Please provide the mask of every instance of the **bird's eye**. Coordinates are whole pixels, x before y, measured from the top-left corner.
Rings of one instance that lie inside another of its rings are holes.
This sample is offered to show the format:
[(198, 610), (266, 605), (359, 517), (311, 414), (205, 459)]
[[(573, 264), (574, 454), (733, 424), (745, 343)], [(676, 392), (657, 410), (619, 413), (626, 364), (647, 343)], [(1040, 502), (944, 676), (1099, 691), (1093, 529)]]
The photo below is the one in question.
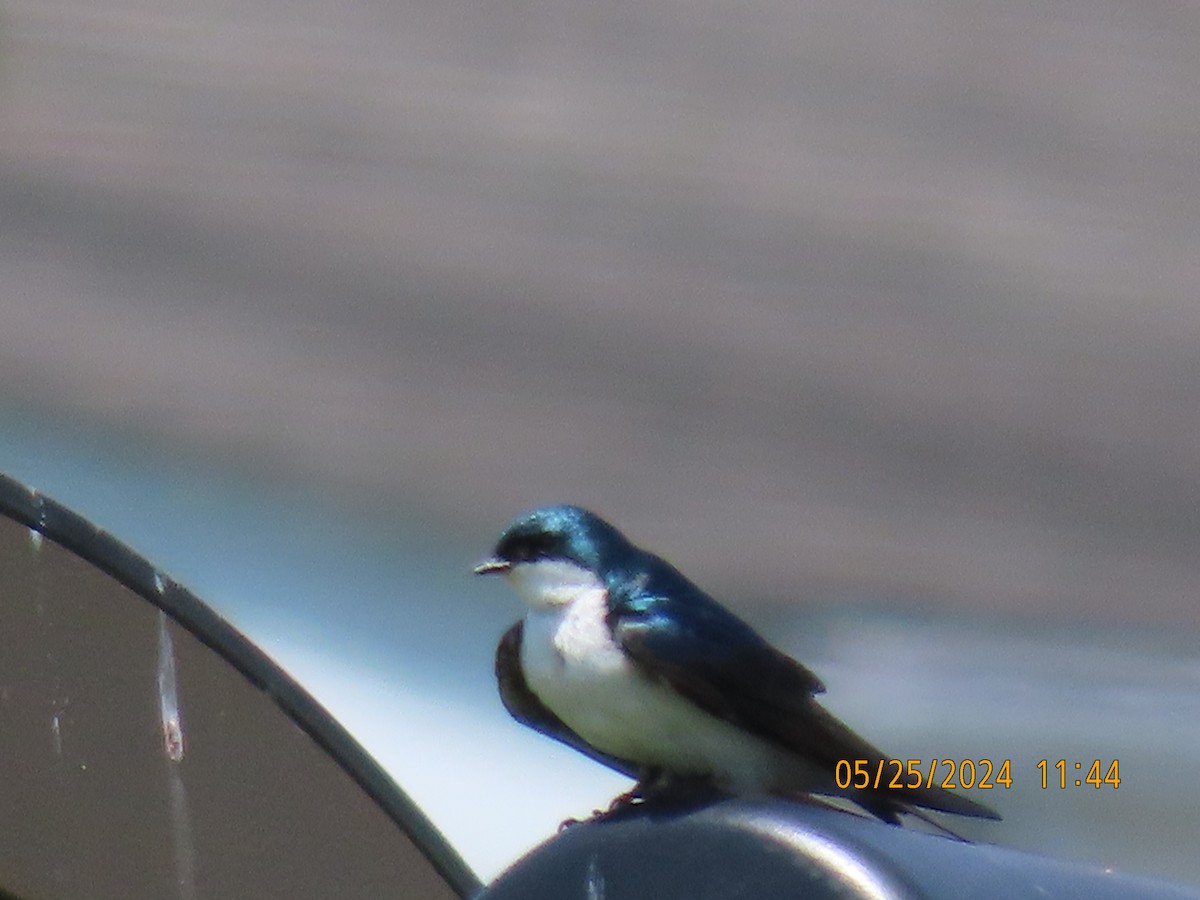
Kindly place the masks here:
[(505, 550), (505, 556), (514, 563), (535, 561), (546, 557), (550, 549), (550, 543), (543, 534), (524, 536), (514, 541)]

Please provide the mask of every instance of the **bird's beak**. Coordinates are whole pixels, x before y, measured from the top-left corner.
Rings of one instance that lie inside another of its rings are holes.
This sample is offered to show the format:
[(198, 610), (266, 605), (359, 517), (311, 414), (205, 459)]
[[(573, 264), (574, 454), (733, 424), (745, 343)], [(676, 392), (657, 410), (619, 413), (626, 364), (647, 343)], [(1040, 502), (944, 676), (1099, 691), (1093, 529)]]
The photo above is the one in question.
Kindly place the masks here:
[(474, 575), (504, 574), (510, 571), (512, 566), (509, 561), (497, 558), (490, 558), (480, 563), (473, 568)]

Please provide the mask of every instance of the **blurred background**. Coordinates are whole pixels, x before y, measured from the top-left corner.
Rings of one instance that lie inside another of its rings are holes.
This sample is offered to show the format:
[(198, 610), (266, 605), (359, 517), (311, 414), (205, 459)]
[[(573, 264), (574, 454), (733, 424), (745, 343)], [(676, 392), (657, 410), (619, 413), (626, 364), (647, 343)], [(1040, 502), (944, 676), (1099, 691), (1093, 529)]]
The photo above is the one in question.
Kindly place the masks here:
[[(1013, 790), (978, 792), (1006, 821), (960, 827), (975, 838), (1199, 884), (1193, 773), (1200, 760), (1200, 153), (1200, 7), (1171, 2), (1022, 4), (697, 2), (340, 3), (7, 0), (0, 20), (0, 469), (79, 510), (196, 590), (299, 677), (392, 771), (485, 879), (571, 817), (601, 806), (626, 783), (509, 722), (495, 695), (490, 658), (501, 631), (522, 613), (516, 598), (467, 574), (513, 514), (547, 501), (584, 503), (665, 556), (823, 677), (830, 708), (896, 756), (1012, 759)], [(1041, 789), (1037, 760), (1120, 760), (1121, 788)]]

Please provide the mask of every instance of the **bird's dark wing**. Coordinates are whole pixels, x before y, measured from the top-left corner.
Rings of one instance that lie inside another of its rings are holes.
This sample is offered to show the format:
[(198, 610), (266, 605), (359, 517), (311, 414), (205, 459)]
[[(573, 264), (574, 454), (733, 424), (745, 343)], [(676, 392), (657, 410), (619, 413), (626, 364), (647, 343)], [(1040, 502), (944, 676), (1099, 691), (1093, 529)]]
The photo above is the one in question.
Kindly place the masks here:
[(824, 686), (812, 671), (772, 647), (751, 628), (659, 558), (646, 553), (639, 574), (611, 579), (608, 584), (609, 625), (618, 643), (644, 669), (670, 683), (673, 688), (710, 713), (752, 731), (781, 739), (774, 732), (781, 720), (807, 713), (813, 695), (824, 691)]
[[(826, 763), (831, 774), (839, 760), (867, 759), (871, 764), (888, 758), (819, 705), (814, 695), (824, 690), (818, 678), (799, 663), (773, 648), (747, 625), (661, 560), (653, 556), (641, 576), (616, 580), (609, 585), (609, 624), (616, 640), (645, 673), (663, 680), (673, 689), (709, 713), (778, 744), (809, 760)], [(862, 804), (881, 817), (894, 822), (894, 813), (915, 805), (962, 815), (999, 818), (993, 811), (960, 795), (936, 788), (871, 793)]]
[(500, 696), (505, 707), (517, 721), (582, 753), (596, 761), (632, 778), (638, 778), (637, 767), (628, 762), (601, 752), (586, 742), (543, 704), (527, 685), (520, 663), (520, 650), (523, 633), (523, 621), (518, 621), (502, 637), (496, 651), (495, 668)]

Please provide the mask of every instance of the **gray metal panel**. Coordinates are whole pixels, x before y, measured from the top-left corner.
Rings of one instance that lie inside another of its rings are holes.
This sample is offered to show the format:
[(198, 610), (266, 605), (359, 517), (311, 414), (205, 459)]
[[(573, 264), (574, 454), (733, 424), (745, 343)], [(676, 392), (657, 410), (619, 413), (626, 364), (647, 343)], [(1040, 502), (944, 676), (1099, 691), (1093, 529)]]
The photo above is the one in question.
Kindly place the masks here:
[[(199, 601), (149, 568), (119, 544), (28, 491), (35, 526), (0, 517), (0, 888), (36, 898), (118, 897), (123, 898), (276, 896), (301, 897), (462, 897), (475, 889), (473, 876), (403, 796), (311, 698)], [(125, 568), (138, 592), (37, 530), (38, 526), (74, 545), (91, 535), (100, 567)], [(148, 598), (159, 602), (203, 634), (204, 643)], [(6, 501), (18, 487), (4, 481)]]

